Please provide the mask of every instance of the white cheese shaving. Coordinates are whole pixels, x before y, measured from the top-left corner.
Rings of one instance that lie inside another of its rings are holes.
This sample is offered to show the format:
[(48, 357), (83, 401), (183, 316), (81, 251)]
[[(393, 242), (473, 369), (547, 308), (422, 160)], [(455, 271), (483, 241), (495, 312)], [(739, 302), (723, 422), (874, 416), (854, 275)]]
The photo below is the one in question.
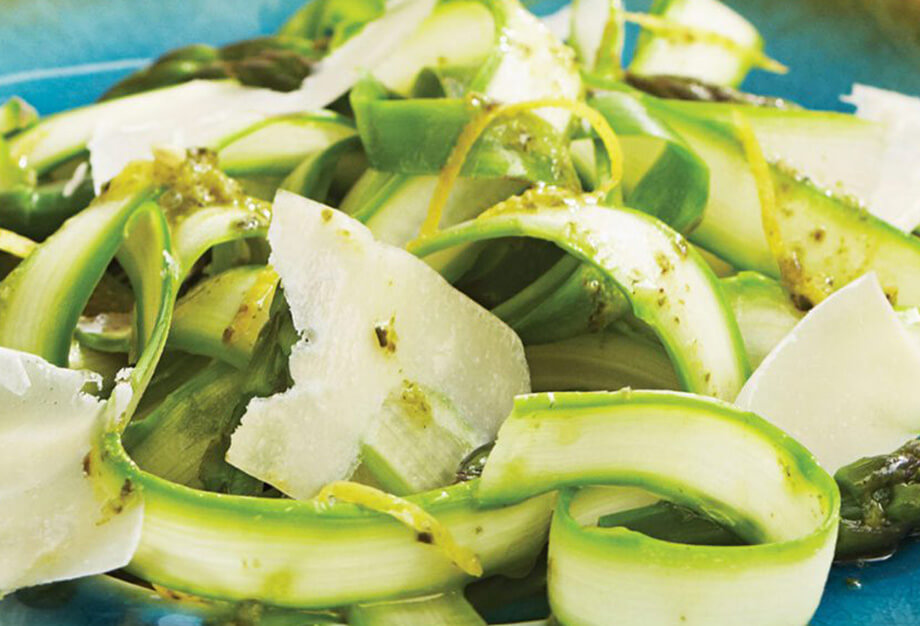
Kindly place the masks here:
[[(618, 0), (575, 0), (566, 7), (571, 13), (568, 20), (571, 27), (570, 45), (576, 50), (583, 65), (589, 70), (595, 69), (599, 51), (603, 40), (605, 31), (610, 21), (612, 12), (622, 10), (622, 3)], [(547, 24), (550, 29), (557, 32), (552, 25)]]
[[(572, 4), (567, 4), (556, 11), (540, 18), (545, 27), (558, 38), (563, 41), (569, 38), (572, 24)], [(602, 20), (597, 20), (603, 28), (604, 24)]]
[(265, 89), (248, 88), (229, 81), (193, 81), (168, 90), (168, 98), (150, 99), (149, 103), (139, 96), (136, 100), (136, 106), (126, 106), (101, 119), (95, 128), (88, 143), (90, 162), (97, 194), (103, 184), (116, 176), (131, 161), (152, 159), (152, 151), (155, 145), (179, 150), (191, 147), (212, 147), (223, 138), (271, 116), (306, 110), (300, 92), (280, 93)]
[(391, 0), (388, 4), (386, 14), (365, 26), (360, 33), (347, 41), (323, 60), (312, 74), (305, 79), (301, 90), (310, 95), (319, 107), (325, 106), (346, 93), (361, 76), (362, 72), (370, 71), (387, 63), (392, 52), (403, 45), (430, 14), (436, 5), (435, 0)]
[(131, 560), (140, 538), (143, 508), (138, 499), (116, 512), (98, 495), (92, 478), (84, 473), (84, 461), (102, 426), (105, 403), (82, 392), (88, 378), (81, 372), (55, 367), (39, 357), (0, 347), (0, 520), (0, 595), (28, 586), (105, 572), (124, 566)]
[(489, 441), (511, 409), (514, 395), (529, 391), (529, 375), (520, 339), (503, 322), (455, 289), (426, 264), (404, 250), (375, 241), (368, 228), (344, 214), (282, 190), (275, 199), (269, 235), (272, 251), (270, 262), (278, 272), (297, 329), (305, 338), (295, 345), (289, 362), (294, 387), (269, 398), (252, 400), (232, 440), (227, 461), (298, 499), (311, 497), (326, 483), (349, 476), (359, 461), (360, 446), (379, 423), (386, 400), (409, 383), (442, 395), (479, 434), (479, 443)]
[(828, 471), (832, 472), (863, 457), (891, 452), (920, 432), (920, 347), (912, 340), (887, 300), (875, 274), (869, 274), (841, 289), (813, 309), (770, 353), (746, 383), (736, 401), (737, 405), (770, 420), (805, 445)]
[[(583, 94), (583, 85), (573, 50), (564, 44), (536, 17), (524, 8), (518, 6), (509, 11), (507, 25), (503, 30), (499, 46), (503, 54), (484, 94), (491, 99), (507, 104), (546, 98), (569, 100), (579, 100)], [(546, 109), (539, 113), (560, 132), (566, 131), (572, 115), (568, 110)]]
[(920, 139), (920, 98), (912, 97), (895, 92), (855, 83), (850, 95), (841, 99), (856, 106), (858, 117), (882, 124), (885, 128), (882, 153), (874, 162), (865, 165), (878, 171), (878, 179), (873, 192), (863, 199), (872, 213), (905, 231), (909, 232), (920, 226)]

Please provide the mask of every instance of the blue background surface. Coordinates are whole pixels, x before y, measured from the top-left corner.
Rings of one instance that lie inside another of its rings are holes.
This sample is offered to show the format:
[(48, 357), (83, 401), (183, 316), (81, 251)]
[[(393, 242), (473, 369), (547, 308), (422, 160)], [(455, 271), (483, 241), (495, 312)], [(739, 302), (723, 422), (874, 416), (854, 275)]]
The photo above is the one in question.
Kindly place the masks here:
[[(301, 4), (300, 0), (3, 0), (0, 4), (0, 102), (13, 95), (23, 96), (45, 114), (91, 102), (116, 80), (171, 48), (194, 42), (220, 44), (273, 31)], [(766, 39), (768, 52), (792, 68), (786, 77), (755, 72), (744, 86), (752, 91), (787, 97), (814, 108), (845, 109), (838, 96), (849, 91), (853, 82), (861, 82), (920, 95), (920, 53), (912, 54), (889, 41), (851, 0), (727, 0), (757, 26)], [(914, 543), (884, 563), (834, 568), (821, 607), (812, 624), (822, 626), (881, 626), (920, 624), (920, 545)], [(144, 624), (201, 624), (196, 617), (158, 614)], [(113, 618), (120, 613), (117, 598), (93, 598), (101, 612)], [(564, 0), (538, 0), (529, 3), (536, 13), (549, 13), (565, 4)], [(36, 613), (27, 626), (62, 624), (62, 616)], [(102, 624), (87, 615), (77, 621), (65, 620), (75, 626)], [(631, 10), (647, 9), (648, 0), (627, 1)]]
[[(49, 113), (86, 103), (98, 97), (112, 82), (171, 48), (194, 42), (219, 44), (274, 31), (304, 0), (0, 0), (0, 101), (17, 94), (35, 104), (42, 113)], [(756, 71), (744, 86), (753, 91), (792, 98), (810, 107), (840, 109), (839, 95), (848, 92), (854, 80), (920, 95), (920, 53), (906, 54), (884, 36), (852, 0), (727, 0), (760, 28), (768, 44), (768, 53), (789, 65), (792, 71), (784, 77)], [(536, 13), (549, 13), (565, 4), (564, 0), (529, 0)], [(626, 0), (630, 10), (646, 9), (651, 0)]]

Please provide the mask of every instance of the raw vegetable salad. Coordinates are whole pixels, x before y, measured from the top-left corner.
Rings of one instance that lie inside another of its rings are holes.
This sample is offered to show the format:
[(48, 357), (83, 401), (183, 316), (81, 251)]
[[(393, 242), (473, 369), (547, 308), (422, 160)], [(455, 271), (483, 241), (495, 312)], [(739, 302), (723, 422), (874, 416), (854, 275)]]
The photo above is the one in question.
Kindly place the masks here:
[[(920, 227), (920, 100), (859, 84), (847, 98), (856, 114), (822, 112), (737, 89), (750, 71), (784, 72), (751, 23), (716, 0), (658, 0), (649, 13), (631, 13), (616, 0), (580, 0), (542, 22), (515, 0), (312, 0), (275, 35), (217, 48), (198, 44), (175, 50), (117, 84), (93, 105), (42, 118), (16, 97), (0, 107), (0, 592), (0, 623), (37, 625), (31, 608), (51, 600), (76, 611), (87, 594), (116, 594), (129, 606), (178, 606), (212, 624), (482, 625), (497, 612), (541, 619), (533, 625), (684, 624), (802, 625), (815, 614), (832, 562), (890, 555), (920, 524)], [(623, 50), (627, 23), (642, 30), (627, 64)], [(55, 581), (75, 581), (55, 596)]]

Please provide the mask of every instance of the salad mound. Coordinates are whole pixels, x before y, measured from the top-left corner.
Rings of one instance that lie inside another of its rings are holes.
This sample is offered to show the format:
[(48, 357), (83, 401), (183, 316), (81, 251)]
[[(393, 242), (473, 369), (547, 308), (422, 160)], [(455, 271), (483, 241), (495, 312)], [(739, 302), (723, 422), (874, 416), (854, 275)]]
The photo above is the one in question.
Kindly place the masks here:
[[(0, 106), (0, 593), (0, 623), (49, 623), (41, 597), (65, 613), (92, 596), (117, 597), (127, 618), (172, 607), (215, 624), (485, 625), (488, 616), (517, 614), (564, 626), (624, 624), (805, 624), (816, 613), (833, 561), (887, 555), (920, 526), (920, 394), (920, 169), (920, 99), (855, 84), (855, 115), (812, 110), (738, 87), (751, 71), (785, 72), (751, 22), (716, 0), (661, 0), (647, 13), (628, 12), (619, 0), (579, 0), (542, 22), (516, 0), (312, 0), (294, 14), (278, 33), (217, 48), (198, 44), (175, 50), (110, 88), (100, 102), (43, 118), (18, 97)], [(635, 49), (625, 53), (626, 28), (641, 30)]]

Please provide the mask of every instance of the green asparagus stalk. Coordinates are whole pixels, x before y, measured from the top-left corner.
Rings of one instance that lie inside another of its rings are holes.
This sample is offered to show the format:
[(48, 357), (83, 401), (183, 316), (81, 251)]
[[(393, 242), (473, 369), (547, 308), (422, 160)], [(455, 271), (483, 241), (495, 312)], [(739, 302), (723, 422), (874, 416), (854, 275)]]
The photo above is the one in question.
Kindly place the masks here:
[[(593, 266), (582, 264), (550, 293), (538, 301), (531, 301), (525, 314), (508, 322), (526, 344), (543, 344), (567, 339), (589, 333), (601, 332), (629, 311), (628, 303), (617, 286)], [(516, 302), (529, 300), (526, 288), (500, 306), (513, 308)], [(543, 277), (530, 285), (536, 285)], [(498, 306), (493, 312), (499, 314)]]
[(312, 66), (324, 53), (325, 45), (298, 37), (277, 35), (246, 40), (219, 48), (201, 44), (197, 44), (177, 49), (157, 59), (152, 65), (129, 76), (112, 87), (102, 96), (101, 100), (108, 100), (198, 79), (235, 79), (246, 85), (268, 88), (279, 91), (291, 91), (297, 89), (310, 71)]
[[(267, 396), (284, 390), (291, 385), (288, 362), (291, 347), (298, 339), (284, 298), (279, 296), (272, 301), (271, 317), (261, 332), (248, 368), (241, 370), (218, 360), (200, 369), (198, 359), (191, 360), (186, 356), (179, 358), (178, 368), (175, 361), (166, 360), (164, 374), (168, 379), (170, 371), (187, 371), (182, 365), (183, 361), (196, 364), (197, 372), (169, 393), (157, 407), (142, 419), (134, 421), (125, 431), (124, 444), (134, 460), (144, 469), (170, 481), (215, 492), (245, 495), (261, 495), (263, 484), (226, 463), (224, 459), (232, 432), (237, 427), (250, 399), (256, 396)], [(155, 393), (155, 384), (148, 390)]]
[(261, 491), (261, 482), (227, 466), (223, 458), (234, 424), (234, 408), (238, 403), (242, 394), (240, 384), (244, 376), (242, 372), (225, 363), (214, 362), (198, 372), (171, 394), (146, 418), (129, 426), (124, 435), (124, 443), (131, 456), (143, 469), (173, 482), (196, 488), (204, 488), (214, 491), (247, 495), (258, 495)]
[(24, 100), (18, 97), (13, 97), (4, 102), (0, 107), (0, 137), (21, 130), (30, 126), (38, 120), (38, 115), (36, 110)]
[(57, 230), (65, 220), (88, 206), (94, 197), (92, 179), (87, 177), (75, 186), (66, 181), (51, 182), (33, 187), (25, 184), (18, 184), (9, 189), (0, 191), (0, 226), (39, 241), (44, 239)]
[(601, 518), (597, 524), (601, 527), (624, 527), (662, 540), (691, 545), (713, 545), (717, 546), (742, 545), (743, 541), (729, 529), (705, 517), (686, 507), (666, 501), (662, 501), (649, 506), (608, 515)]
[(494, 308), (509, 300), (548, 271), (564, 256), (556, 247), (542, 242), (516, 238), (508, 238), (499, 240), (486, 246), (466, 273), (454, 285), (485, 307)]
[(886, 556), (895, 550), (901, 541), (920, 526), (920, 440), (912, 440), (891, 454), (865, 458), (838, 470), (835, 476), (841, 491), (841, 524), (835, 556), (840, 560)]
[[(841, 519), (835, 555), (836, 560), (851, 560), (883, 557), (892, 553), (904, 539), (920, 527), (920, 440), (913, 440), (892, 453), (862, 459), (840, 469), (834, 477), (842, 494)], [(695, 545), (740, 545), (740, 539), (726, 528), (688, 508), (663, 501), (650, 506), (603, 516), (598, 523), (602, 527), (625, 527), (662, 540)]]
[(632, 73), (626, 73), (624, 79), (626, 83), (639, 90), (659, 98), (712, 102), (726, 102), (781, 109), (800, 109), (798, 105), (786, 99), (751, 94), (728, 86), (717, 85), (691, 78), (678, 76), (660, 75), (644, 76)]
[(335, 48), (357, 32), (365, 24), (381, 16), (385, 10), (385, 0), (314, 0), (303, 5), (279, 30), (279, 35), (292, 36), (318, 41), (329, 41), (329, 48)]

